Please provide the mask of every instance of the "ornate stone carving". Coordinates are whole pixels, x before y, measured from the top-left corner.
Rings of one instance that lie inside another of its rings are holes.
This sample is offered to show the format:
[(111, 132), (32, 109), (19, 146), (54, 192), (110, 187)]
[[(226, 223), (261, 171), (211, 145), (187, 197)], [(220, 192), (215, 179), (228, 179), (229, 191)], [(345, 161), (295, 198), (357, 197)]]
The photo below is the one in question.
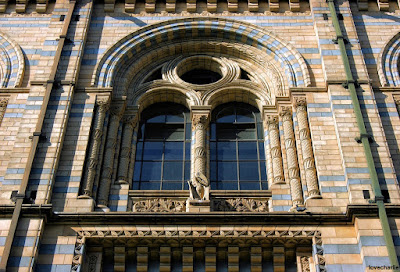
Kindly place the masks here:
[(111, 116), (107, 135), (105, 151), (103, 162), (101, 178), (100, 180), (98, 197), (97, 202), (98, 206), (102, 207), (106, 207), (108, 204), (108, 200), (110, 188), (113, 169), (114, 161), (114, 157), (115, 153), (118, 134), (118, 130), (120, 122), (124, 108), (124, 105), (120, 103), (116, 103), (110, 107)]
[(283, 167), (282, 160), (282, 156), (280, 139), (279, 130), (279, 121), (278, 116), (270, 116), (272, 115), (266, 117), (266, 126), (268, 129), (270, 144), (270, 149), (272, 160), (273, 182), (273, 184), (285, 184), (284, 177)]
[(91, 255), (87, 258), (89, 259), (88, 270), (90, 272), (95, 272), (96, 270), (96, 265), (98, 257), (95, 255)]
[(135, 203), (132, 208), (134, 212), (185, 212), (186, 210), (186, 201), (182, 201), (169, 199), (150, 199), (146, 200), (142, 200)]
[(92, 196), (92, 192), (98, 161), (99, 151), (101, 143), (101, 139), (103, 134), (103, 127), (105, 116), (107, 110), (109, 105), (108, 101), (108, 97), (98, 97), (97, 102), (96, 100), (97, 108), (95, 114), (94, 127), (94, 131), (91, 139), (92, 143), (89, 148), (89, 159), (87, 169), (87, 174), (84, 179), (83, 186), (83, 193), (79, 198), (88, 198)]
[(120, 158), (118, 168), (118, 178), (117, 183), (122, 184), (128, 184), (128, 173), (131, 154), (132, 146), (132, 138), (134, 129), (138, 120), (138, 115), (136, 112), (128, 115), (124, 116), (123, 120), (124, 124), (121, 147)]
[(0, 124), (1, 124), (4, 117), (4, 113), (5, 114), (8, 102), (9, 99), (7, 98), (0, 98)]
[(291, 107), (281, 107), (281, 115), (283, 122), (283, 127), (285, 143), (287, 159), (289, 179), (292, 199), (293, 207), (303, 204), (303, 197), (301, 184), (300, 179), (299, 170), (295, 140), (293, 127), (292, 114)]
[(312, 147), (309, 127), (307, 114), (306, 101), (305, 97), (299, 97), (295, 99), (296, 105), (297, 117), (300, 135), (301, 144), (303, 160), (304, 164), (305, 174), (309, 198), (319, 198), (320, 194), (315, 164), (313, 151)]
[(268, 210), (268, 203), (267, 201), (251, 199), (243, 198), (237, 198), (235, 199), (217, 199), (213, 201), (214, 209), (214, 211), (227, 211), (248, 212), (267, 212)]
[(209, 200), (209, 188), (210, 184), (208, 179), (206, 176), (206, 163), (207, 155), (205, 137), (206, 139), (206, 130), (208, 126), (209, 120), (209, 114), (193, 114), (192, 120), (192, 124), (195, 134), (194, 157), (194, 178), (188, 181), (190, 193), (189, 200)]
[(300, 259), (301, 272), (310, 272), (310, 266), (309, 257), (305, 256), (301, 256)]

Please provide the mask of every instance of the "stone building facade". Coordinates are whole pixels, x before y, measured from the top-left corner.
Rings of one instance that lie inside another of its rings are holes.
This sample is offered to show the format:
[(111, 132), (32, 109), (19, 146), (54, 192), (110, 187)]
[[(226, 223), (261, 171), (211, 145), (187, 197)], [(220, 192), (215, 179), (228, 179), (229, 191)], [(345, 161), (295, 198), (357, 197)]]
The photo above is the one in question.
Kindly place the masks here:
[(196, 0), (121, 0), (64, 0), (0, 0), (0, 206), (2, 213), (0, 220), (0, 271), (336, 271), (368, 271), (383, 269), (396, 271), (400, 249), (400, 200), (398, 180), (400, 176), (400, 79), (399, 75), (400, 15), (399, 3), (391, 0), (366, 1), (318, 0)]

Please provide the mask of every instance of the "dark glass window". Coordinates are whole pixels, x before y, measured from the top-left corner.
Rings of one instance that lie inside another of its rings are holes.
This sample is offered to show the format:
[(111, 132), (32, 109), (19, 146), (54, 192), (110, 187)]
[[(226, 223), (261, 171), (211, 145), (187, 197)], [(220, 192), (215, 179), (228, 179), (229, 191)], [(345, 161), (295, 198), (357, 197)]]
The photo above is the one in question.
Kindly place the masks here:
[(267, 189), (267, 183), (263, 137), (262, 124), (259, 112), (255, 107), (242, 103), (229, 103), (217, 107), (213, 112), (211, 127), (210, 152), (210, 170), (211, 188), (219, 190), (258, 190)]
[(137, 190), (179, 190), (186, 189), (187, 186), (185, 181), (190, 179), (190, 166), (191, 130), (190, 115), (188, 109), (181, 105), (172, 103), (157, 103), (142, 112), (140, 125), (138, 133), (133, 188)]

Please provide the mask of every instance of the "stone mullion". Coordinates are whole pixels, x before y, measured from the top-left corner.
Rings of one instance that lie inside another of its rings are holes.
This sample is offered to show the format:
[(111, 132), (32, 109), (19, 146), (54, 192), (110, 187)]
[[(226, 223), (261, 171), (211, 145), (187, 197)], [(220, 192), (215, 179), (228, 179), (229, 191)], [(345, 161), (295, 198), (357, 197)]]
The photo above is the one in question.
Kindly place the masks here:
[(192, 272), (193, 270), (193, 257), (194, 259), (193, 251), (193, 247), (189, 246), (185, 246), (183, 247), (182, 258), (182, 271), (185, 272)]
[(278, 116), (268, 116), (266, 119), (268, 129), (270, 149), (272, 164), (273, 180), (273, 184), (283, 184), (285, 183), (284, 179), (284, 175), (282, 159), (282, 155), (280, 139), (279, 130), (279, 123)]
[(160, 247), (159, 256), (160, 262), (160, 266), (159, 271), (166, 272), (172, 271), (171, 270), (171, 247), (167, 247), (163, 246), (165, 247)]
[(125, 123), (122, 134), (122, 140), (118, 170), (118, 179), (117, 183), (122, 184), (129, 184), (128, 179), (129, 165), (131, 158), (132, 142), (132, 138), (134, 130), (136, 123), (136, 115), (129, 115), (124, 118), (124, 123)]
[(207, 155), (206, 148), (206, 131), (208, 127), (208, 115), (194, 115), (192, 122), (193, 122), (193, 128), (195, 132), (194, 158), (195, 162), (194, 163), (194, 169), (195, 174), (200, 173), (206, 176), (206, 159)]
[(99, 153), (102, 140), (103, 132), (103, 127), (107, 109), (108, 109), (108, 98), (106, 99), (102, 99), (97, 101), (98, 106), (95, 115), (94, 128), (94, 132), (92, 136), (92, 143), (90, 147), (89, 154), (88, 171), (86, 176), (84, 180), (83, 191), (83, 195), (79, 198), (89, 198), (93, 196), (93, 191), (92, 193), (94, 181), (95, 181), (96, 171), (99, 159)]
[(215, 272), (216, 270), (217, 259), (216, 258), (216, 247), (210, 246), (206, 246), (205, 251), (205, 272)]
[(251, 248), (251, 252), (250, 256), (251, 260), (251, 272), (261, 272), (262, 270), (262, 248), (258, 246), (252, 246)]
[(103, 162), (106, 139), (106, 135), (108, 134), (108, 126), (110, 118), (110, 116), (108, 112), (107, 112), (105, 116), (103, 127), (103, 136), (101, 140), (101, 146), (100, 144), (99, 154), (98, 159), (99, 157), (98, 163), (96, 168), (96, 172), (94, 180), (94, 183), (93, 188), (94, 186), (93, 195), (93, 199), (96, 199), (97, 197), (99, 186), (101, 174), (101, 169)]
[(147, 272), (148, 270), (148, 262), (149, 256), (148, 258), (149, 252), (149, 251), (148, 247), (139, 246), (138, 248), (137, 246), (137, 271), (140, 272)]
[(297, 118), (301, 143), (303, 160), (304, 164), (305, 174), (307, 187), (309, 198), (320, 198), (320, 193), (314, 158), (311, 141), (310, 132), (307, 113), (306, 102), (304, 98), (299, 98), (296, 102), (296, 106)]
[(239, 270), (239, 247), (235, 246), (228, 246), (228, 271), (231, 272), (238, 272)]
[(285, 144), (289, 178), (291, 193), (293, 208), (297, 205), (302, 205), (303, 203), (302, 187), (301, 185), (299, 171), (299, 166), (297, 156), (293, 126), (292, 113), (289, 107), (282, 107), (282, 111), (281, 114), (283, 122), (282, 123), (283, 127)]
[(284, 272), (285, 270), (285, 248), (282, 246), (274, 246), (273, 249), (273, 264), (274, 272)]
[(116, 108), (111, 114), (109, 127), (106, 142), (105, 154), (104, 155), (103, 164), (99, 189), (97, 205), (101, 207), (106, 207), (108, 204), (108, 200), (110, 189), (114, 159), (115, 152), (118, 135), (118, 131), (121, 117), (120, 113), (119, 108)]
[(121, 246), (117, 247), (114, 247), (114, 271), (125, 271), (125, 260), (126, 262), (125, 253), (125, 247)]
[(112, 176), (111, 180), (115, 182), (113, 183), (117, 183), (117, 181), (118, 175), (117, 177), (118, 171), (118, 162), (121, 150), (121, 143), (122, 137), (123, 123), (121, 118), (120, 120), (120, 124), (118, 128), (117, 138), (115, 146), (114, 161), (113, 163)]

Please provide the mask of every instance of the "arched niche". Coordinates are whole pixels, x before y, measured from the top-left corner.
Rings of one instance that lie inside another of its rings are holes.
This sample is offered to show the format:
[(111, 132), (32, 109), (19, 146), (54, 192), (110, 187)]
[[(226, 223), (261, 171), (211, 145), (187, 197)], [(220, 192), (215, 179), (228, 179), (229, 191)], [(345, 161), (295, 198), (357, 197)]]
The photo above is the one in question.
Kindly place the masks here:
[(20, 87), (22, 83), (23, 79), (25, 65), (24, 61), (24, 57), (22, 52), (18, 44), (1, 31), (0, 34), (0, 88)]

